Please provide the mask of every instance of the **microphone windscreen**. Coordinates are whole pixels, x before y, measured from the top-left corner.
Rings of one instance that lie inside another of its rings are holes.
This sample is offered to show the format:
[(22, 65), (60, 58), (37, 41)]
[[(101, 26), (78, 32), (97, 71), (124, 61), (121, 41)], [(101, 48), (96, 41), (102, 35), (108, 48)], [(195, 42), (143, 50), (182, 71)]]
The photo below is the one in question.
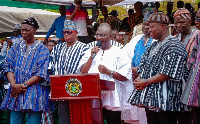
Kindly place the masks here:
[(96, 46), (98, 46), (100, 48), (102, 46), (102, 42), (101, 41), (97, 41)]

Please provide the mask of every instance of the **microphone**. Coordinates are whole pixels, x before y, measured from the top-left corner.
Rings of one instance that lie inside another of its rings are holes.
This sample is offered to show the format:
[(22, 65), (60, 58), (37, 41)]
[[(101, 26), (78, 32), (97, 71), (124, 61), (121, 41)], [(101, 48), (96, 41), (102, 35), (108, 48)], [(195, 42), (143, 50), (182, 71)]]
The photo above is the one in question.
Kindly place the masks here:
[[(99, 49), (102, 45), (102, 42), (101, 41), (97, 41), (96, 45)], [(95, 52), (93, 53), (91, 58), (94, 59), (94, 57), (95, 57), (97, 53)]]

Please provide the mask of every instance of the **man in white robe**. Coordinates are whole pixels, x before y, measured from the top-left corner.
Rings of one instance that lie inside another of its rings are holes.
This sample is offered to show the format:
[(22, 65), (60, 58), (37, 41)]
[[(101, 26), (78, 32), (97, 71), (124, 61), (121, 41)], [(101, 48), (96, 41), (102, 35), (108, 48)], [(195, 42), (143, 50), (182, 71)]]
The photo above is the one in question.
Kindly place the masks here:
[[(127, 53), (118, 47), (114, 46), (112, 46), (110, 42), (111, 38), (111, 30), (108, 26), (103, 26), (98, 28), (96, 35), (98, 41), (102, 42), (102, 46), (99, 48), (96, 46), (91, 49), (87, 50), (84, 55), (79, 64), (79, 65), (78, 69), (80, 73), (99, 73), (101, 79), (115, 82), (115, 90), (113, 91), (102, 91), (101, 94), (101, 101), (103, 109), (103, 112), (104, 116), (109, 124), (121, 124), (121, 120), (130, 121), (128, 120), (133, 120), (135, 119), (135, 115), (131, 113), (130, 109), (132, 106), (128, 103), (127, 102), (129, 96), (133, 90), (132, 79), (131, 63), (127, 54)], [(92, 55), (96, 52), (96, 56), (92, 59)]]

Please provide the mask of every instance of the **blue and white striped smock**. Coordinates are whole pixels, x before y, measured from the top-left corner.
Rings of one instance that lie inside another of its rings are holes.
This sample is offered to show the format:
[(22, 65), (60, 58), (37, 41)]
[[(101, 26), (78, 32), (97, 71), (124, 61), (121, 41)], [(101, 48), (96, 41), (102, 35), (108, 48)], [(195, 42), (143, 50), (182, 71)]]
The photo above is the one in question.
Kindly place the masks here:
[[(8, 55), (7, 53), (6, 61), (4, 67), (4, 72), (13, 72), (15, 76), (15, 79), (17, 84), (21, 84), (30, 79), (31, 77), (36, 76), (42, 77), (45, 80), (47, 80), (47, 72), (49, 61), (49, 51), (45, 45), (40, 42), (36, 40), (34, 44), (27, 46), (24, 41), (20, 41), (22, 42), (16, 44), (10, 49)], [(38, 83), (30, 86), (29, 86), (26, 92), (19, 94), (19, 96), (15, 98), (11, 96), (11, 87), (9, 87), (8, 92), (5, 97), (1, 105), (2, 110), (3, 109), (8, 109), (16, 111), (26, 110), (37, 111), (46, 111), (49, 107), (49, 95), (50, 89), (51, 88), (40, 85), (42, 81)]]
[(64, 42), (55, 46), (52, 51), (51, 53), (51, 57), (54, 59), (51, 59), (50, 63), (51, 69), (52, 70), (54, 75), (72, 74), (75, 74), (80, 61), (83, 56), (85, 51), (88, 49), (87, 45), (78, 41), (75, 41), (77, 42), (73, 45), (69, 47), (68, 47), (66, 42)]
[(136, 105), (150, 108), (151, 110), (162, 111), (185, 111), (188, 109), (180, 102), (180, 98), (182, 93), (183, 84), (184, 85), (188, 75), (187, 64), (187, 53), (183, 44), (178, 39), (173, 37), (174, 36), (169, 36), (163, 41), (159, 42), (155, 42), (148, 48), (147, 49), (142, 57), (138, 71), (139, 74), (140, 72), (140, 78), (143, 79), (147, 79), (159, 74), (167, 75), (171, 78), (163, 82), (160, 82), (148, 85), (145, 89), (141, 90), (134, 89), (131, 96), (130, 95), (129, 101), (132, 105)]

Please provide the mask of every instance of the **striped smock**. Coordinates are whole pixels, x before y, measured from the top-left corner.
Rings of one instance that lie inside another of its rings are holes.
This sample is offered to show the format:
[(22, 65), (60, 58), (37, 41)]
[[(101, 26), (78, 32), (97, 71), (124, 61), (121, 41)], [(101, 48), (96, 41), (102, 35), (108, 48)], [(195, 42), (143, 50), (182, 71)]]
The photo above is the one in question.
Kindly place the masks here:
[(171, 78), (163, 82), (156, 83), (148, 85), (144, 90), (140, 90), (134, 89), (131, 96), (130, 95), (129, 101), (131, 104), (141, 106), (147, 107), (153, 110), (160, 111), (182, 111), (184, 108), (183, 104), (180, 102), (180, 98), (182, 93), (182, 88), (186, 79), (188, 74), (187, 65), (187, 53), (184, 46), (178, 39), (173, 37), (174, 36), (168, 36), (164, 41), (160, 42), (154, 42), (146, 51), (143, 56), (139, 67), (138, 72), (141, 76), (139, 77), (142, 79), (147, 79), (152, 77), (156, 75), (157, 74), (161, 74), (170, 76)]
[(52, 51), (51, 54), (52, 59), (51, 59), (50, 63), (51, 71), (52, 69), (54, 75), (74, 74), (75, 74), (80, 61), (84, 54), (84, 53), (88, 48), (85, 44), (78, 41), (75, 41), (77, 42), (73, 45), (69, 47), (68, 47), (66, 42), (64, 42), (55, 46)]
[(38, 76), (44, 78), (39, 83), (32, 85), (28, 87), (26, 92), (19, 94), (19, 96), (15, 98), (16, 97), (11, 97), (11, 87), (9, 87), (8, 91), (1, 105), (2, 110), (3, 109), (7, 109), (15, 111), (29, 110), (34, 111), (47, 111), (50, 105), (49, 99), (49, 95), (50, 89), (49, 87), (42, 86), (41, 83), (42, 82), (47, 79), (47, 72), (49, 61), (49, 51), (46, 46), (42, 43), (36, 40), (32, 45), (27, 46), (24, 41), (22, 41), (14, 45), (9, 51), (7, 55), (6, 60), (4, 67), (4, 72), (10, 72), (14, 73), (16, 82), (16, 84), (21, 84), (25, 82), (34, 76)]

